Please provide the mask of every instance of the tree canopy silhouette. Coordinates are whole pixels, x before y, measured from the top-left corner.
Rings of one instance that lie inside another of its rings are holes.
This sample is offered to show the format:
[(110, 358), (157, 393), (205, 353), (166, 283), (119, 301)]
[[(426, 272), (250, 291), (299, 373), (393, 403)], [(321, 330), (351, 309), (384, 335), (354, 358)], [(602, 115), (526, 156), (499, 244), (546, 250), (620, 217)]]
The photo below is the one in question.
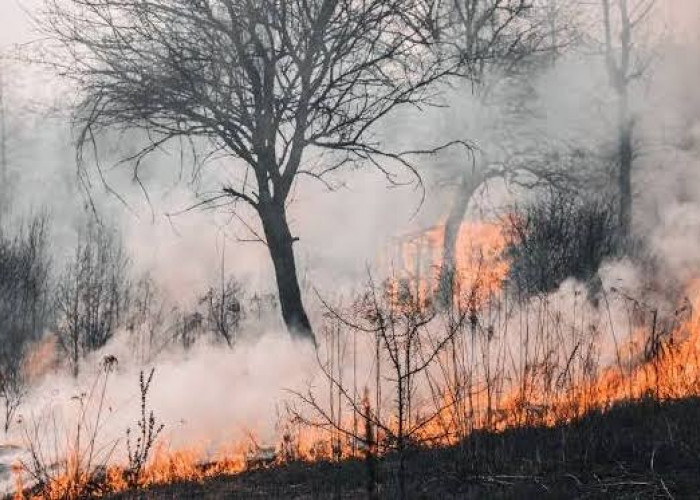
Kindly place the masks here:
[(141, 129), (148, 132), (150, 144), (133, 157), (135, 175), (143, 157), (174, 139), (204, 138), (213, 150), (243, 161), (230, 163), (235, 181), (223, 186), (214, 199), (245, 202), (256, 211), (275, 270), (283, 319), (291, 332), (312, 340), (312, 327), (303, 306), (293, 249), (294, 238), (287, 218), (286, 205), (295, 179), (304, 174), (320, 180), (348, 163), (363, 162), (380, 169), (391, 182), (399, 182), (396, 166), (416, 172), (412, 163), (416, 154), (438, 151), (398, 151), (389, 149), (375, 134), (378, 123), (399, 107), (431, 103), (435, 83), (451, 73), (450, 64), (438, 47), (437, 26), (439, 14), (435, 0), (46, 0), (44, 25), (61, 49), (53, 60), (63, 74), (73, 79), (80, 94), (77, 116), (80, 127), (79, 147), (92, 146), (97, 135), (111, 129)]

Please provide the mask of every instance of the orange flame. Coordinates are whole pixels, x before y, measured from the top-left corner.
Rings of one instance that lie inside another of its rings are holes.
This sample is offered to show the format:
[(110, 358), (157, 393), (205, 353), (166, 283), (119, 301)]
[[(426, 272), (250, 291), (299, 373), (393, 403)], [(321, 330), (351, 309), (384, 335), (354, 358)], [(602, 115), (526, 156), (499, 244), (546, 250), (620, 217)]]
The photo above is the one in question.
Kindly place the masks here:
[[(680, 320), (668, 334), (649, 340), (649, 332), (641, 328), (633, 332), (628, 342), (617, 349), (617, 362), (588, 379), (582, 378), (558, 391), (549, 391), (544, 388), (547, 375), (546, 359), (525, 368), (524, 380), (491, 391), (484, 389), (484, 381), (478, 381), (466, 387), (444, 387), (437, 390), (437, 413), (421, 426), (417, 438), (422, 442), (441, 446), (454, 444), (476, 429), (499, 431), (513, 426), (532, 425), (552, 426), (581, 416), (594, 409), (605, 409), (615, 402), (652, 396), (662, 400), (700, 395), (700, 318), (690, 315)], [(298, 425), (291, 421), (284, 427), (279, 445), (271, 450), (243, 441), (234, 443), (213, 457), (208, 457), (203, 446), (171, 451), (162, 441), (139, 478), (138, 487), (182, 481), (201, 481), (214, 476), (236, 474), (247, 469), (298, 460), (312, 461), (362, 456), (364, 452), (363, 444), (327, 429)], [(455, 280), (460, 290), (478, 290), (478, 295), (458, 293), (459, 300), (470, 297), (470, 307), (481, 307), (490, 295), (500, 290), (508, 272), (508, 262), (503, 256), (506, 240), (501, 227), (494, 223), (464, 224), (459, 233)], [(440, 252), (445, 227), (436, 227), (408, 241), (401, 246), (402, 274), (409, 276), (424, 300), (437, 292), (434, 288), (442, 262)], [(41, 498), (79, 498), (81, 489), (91, 478), (78, 468), (68, 466), (69, 472), (46, 487)], [(128, 488), (123, 467), (111, 466), (106, 471), (106, 491), (121, 491)], [(700, 307), (700, 283), (694, 283), (689, 288), (693, 309)], [(23, 498), (21, 475), (17, 473), (18, 498)], [(420, 421), (420, 412), (416, 411), (416, 420)]]
[[(464, 307), (477, 307), (484, 303), (488, 296), (500, 290), (503, 282), (508, 274), (509, 266), (503, 255), (506, 244), (506, 237), (502, 226), (496, 223), (484, 222), (470, 222), (461, 225), (457, 237), (454, 259), (453, 279), (454, 285), (452, 291), (454, 303)], [(421, 303), (436, 295), (440, 284), (440, 274), (443, 270), (444, 260), (442, 252), (446, 229), (444, 225), (440, 225), (403, 240), (399, 249), (399, 280), (407, 280), (414, 285), (417, 291), (416, 295)]]

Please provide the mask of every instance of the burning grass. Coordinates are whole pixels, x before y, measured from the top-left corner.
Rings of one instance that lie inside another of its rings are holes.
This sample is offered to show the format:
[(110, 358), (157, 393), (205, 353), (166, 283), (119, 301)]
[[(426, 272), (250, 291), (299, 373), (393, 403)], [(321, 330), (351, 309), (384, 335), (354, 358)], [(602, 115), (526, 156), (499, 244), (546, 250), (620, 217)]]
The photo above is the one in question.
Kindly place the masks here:
[[(208, 446), (170, 447), (145, 399), (152, 376), (141, 378), (141, 415), (134, 441), (127, 439), (128, 459), (122, 466), (111, 456), (116, 445), (96, 453), (95, 437), (100, 425), (80, 425), (76, 433), (89, 439), (76, 438), (65, 457), (52, 464), (33, 448), (34, 466), (25, 467), (37, 484), (26, 490), (19, 478), (17, 498), (71, 499), (156, 487), (173, 483), (207, 483), (223, 476), (264, 477), (269, 473), (251, 470), (317, 470), (313, 464), (332, 464), (339, 469), (361, 466), (361, 476), (369, 477), (369, 484), (352, 488), (377, 493), (380, 484), (372, 463), (382, 463), (385, 476), (392, 475), (397, 496), (407, 497), (416, 471), (412, 456), (445, 457), (459, 452), (459, 469), (448, 474), (491, 475), (500, 486), (544, 482), (553, 467), (568, 470), (574, 483), (586, 483), (577, 467), (602, 449), (591, 421), (608, 429), (605, 415), (614, 414), (610, 422), (623, 421), (621, 408), (677, 408), (677, 401), (700, 396), (700, 319), (693, 313), (700, 305), (700, 287), (691, 284), (679, 308), (663, 313), (618, 290), (606, 289), (596, 305), (591, 304), (583, 290), (575, 287), (546, 297), (510, 298), (502, 284), (509, 271), (502, 256), (505, 239), (493, 226), (481, 225), (464, 229), (463, 236), (473, 244), (458, 260), (456, 298), (447, 306), (435, 300), (440, 263), (418, 246), (404, 252), (406, 268), (397, 279), (376, 285), (370, 278), (365, 293), (347, 308), (335, 308), (327, 304), (326, 324), (317, 353), (321, 385), (293, 390), (278, 424), (278, 442), (272, 446), (258, 443), (254, 432), (212, 454)], [(537, 453), (552, 453), (561, 459), (531, 457), (521, 447), (520, 434), (543, 439)], [(522, 460), (522, 469), (515, 470), (505, 459), (509, 448)], [(643, 484), (663, 493), (666, 483), (653, 478)], [(438, 230), (425, 234), (426, 242), (439, 241)], [(683, 443), (686, 455), (698, 443)], [(608, 450), (605, 461), (615, 461), (614, 450)], [(641, 488), (641, 480), (628, 479)]]
[[(700, 435), (695, 427), (700, 414), (700, 400), (690, 399), (661, 403), (648, 399), (633, 403), (620, 403), (605, 411), (594, 411), (567, 424), (513, 428), (500, 433), (476, 432), (455, 446), (412, 449), (407, 461), (409, 498), (502, 498), (506, 499), (541, 498), (689, 498), (696, 494), (698, 487), (696, 450), (700, 449)], [(338, 462), (291, 463), (282, 467), (247, 471), (232, 477), (217, 477), (207, 481), (164, 485), (144, 491), (129, 491), (114, 495), (114, 499), (234, 498), (366, 498), (366, 465), (360, 461), (351, 459)], [(397, 455), (389, 455), (380, 460), (378, 466), (378, 495), (384, 498), (397, 498), (400, 492), (395, 473), (398, 463)]]

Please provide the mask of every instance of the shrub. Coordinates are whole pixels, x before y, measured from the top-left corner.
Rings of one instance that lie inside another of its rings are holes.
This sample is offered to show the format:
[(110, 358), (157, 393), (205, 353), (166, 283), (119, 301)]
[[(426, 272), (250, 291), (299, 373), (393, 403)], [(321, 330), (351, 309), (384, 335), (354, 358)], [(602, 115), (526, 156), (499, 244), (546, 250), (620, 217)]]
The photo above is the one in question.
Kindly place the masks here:
[(509, 283), (516, 291), (525, 296), (551, 292), (557, 289), (565, 279), (572, 277), (590, 284), (594, 292), (600, 280), (594, 279), (601, 264), (605, 259), (617, 257), (626, 253), (628, 245), (620, 230), (614, 205), (608, 201), (590, 197), (576, 196), (560, 192), (553, 193), (509, 215), (506, 222), (506, 231), (508, 238), (507, 253), (510, 259)]
[(139, 377), (140, 397), (141, 404), (140, 411), (140, 417), (137, 423), (136, 440), (132, 441), (131, 427), (126, 430), (126, 440), (128, 459), (128, 466), (125, 472), (126, 480), (130, 488), (139, 487), (144, 469), (147, 464), (154, 445), (160, 433), (162, 432), (164, 425), (156, 422), (156, 419), (152, 410), (147, 411), (147, 403), (148, 393), (155, 369), (151, 369), (147, 377), (142, 370)]

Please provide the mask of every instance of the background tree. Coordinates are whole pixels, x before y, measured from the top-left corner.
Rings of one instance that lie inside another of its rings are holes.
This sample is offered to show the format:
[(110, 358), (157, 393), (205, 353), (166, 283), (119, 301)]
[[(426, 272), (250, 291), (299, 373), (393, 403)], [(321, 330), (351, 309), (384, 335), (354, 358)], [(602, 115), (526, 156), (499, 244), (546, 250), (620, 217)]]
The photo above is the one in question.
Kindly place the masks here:
[[(478, 99), (485, 104), (489, 86), (489, 77), (510, 81), (512, 85), (521, 89), (517, 96), (508, 96), (520, 101), (527, 100), (532, 92), (530, 79), (541, 63), (551, 60), (568, 42), (568, 25), (556, 22), (561, 16), (562, 6), (550, 1), (545, 3), (522, 0), (450, 0), (443, 5), (445, 10), (442, 35), (451, 41), (451, 50), (457, 54), (460, 64), (458, 74), (477, 84), (472, 88)], [(479, 189), (490, 179), (498, 177), (515, 179), (524, 172), (541, 180), (550, 180), (560, 177), (545, 165), (534, 165), (529, 157), (528, 162), (516, 161), (493, 161), (488, 159), (493, 156), (487, 152), (483, 155), (475, 156), (472, 163), (459, 170), (457, 179), (451, 179), (450, 184), (455, 185), (454, 194), (445, 223), (440, 274), (441, 301), (451, 304), (455, 273), (458, 235), (469, 203)], [(532, 109), (525, 109), (525, 114), (531, 113)]]
[(632, 176), (634, 157), (634, 130), (635, 120), (631, 111), (630, 94), (632, 83), (647, 72), (649, 64), (648, 56), (640, 50), (638, 39), (641, 31), (653, 12), (656, 4), (656, 0), (601, 0), (604, 37), (604, 50), (606, 66), (610, 84), (616, 96), (617, 118), (617, 178), (618, 185), (620, 226), (624, 234), (628, 234), (630, 230), (632, 207)]
[(57, 327), (56, 331), (60, 347), (66, 355), (74, 376), (78, 376), (80, 360), (86, 355), (103, 347), (113, 336), (127, 315), (129, 283), (127, 270), (128, 260), (116, 235), (104, 227), (90, 223), (76, 248), (73, 262), (69, 264), (58, 284), (56, 294)]
[(500, 68), (505, 74), (516, 68), (520, 62), (538, 52), (550, 52), (555, 48), (556, 32), (551, 30), (560, 30), (553, 24), (558, 15), (558, 7), (550, 2), (546, 4), (529, 0), (449, 0), (442, 5), (443, 12), (441, 36), (448, 38), (452, 50), (456, 52), (461, 63), (459, 70), (462, 75), (480, 82), (490, 69)]
[(131, 347), (138, 362), (143, 365), (152, 362), (159, 352), (170, 344), (168, 336), (170, 310), (163, 293), (150, 274), (145, 274), (132, 284), (129, 295), (128, 317), (125, 324), (130, 337)]
[(243, 305), (244, 291), (242, 284), (233, 277), (226, 275), (225, 244), (225, 239), (222, 251), (217, 285), (210, 286), (206, 293), (200, 299), (200, 304), (205, 304), (208, 327), (216, 337), (225, 341), (231, 348), (237, 339), (245, 313)]
[(11, 214), (22, 217), (21, 212), (15, 202), (24, 200), (17, 200), (13, 195), (17, 186), (22, 179), (25, 171), (24, 160), (28, 150), (26, 141), (32, 126), (32, 107), (30, 103), (22, 94), (23, 89), (27, 84), (22, 73), (22, 65), (10, 51), (4, 52), (0, 49), (0, 216), (7, 216)]
[(240, 283), (230, 276), (227, 280), (222, 275), (219, 287), (210, 287), (206, 294), (201, 298), (200, 302), (206, 305), (207, 312), (206, 316), (209, 329), (218, 337), (224, 340), (229, 347), (233, 346), (236, 340), (245, 314), (241, 300), (243, 297), (243, 289)]
[(31, 345), (40, 340), (51, 319), (50, 282), (50, 263), (47, 251), (47, 224), (44, 216), (35, 216), (19, 226), (16, 234), (12, 236), (5, 231), (0, 232), (0, 396), (4, 404), (4, 426), (7, 431), (26, 390), (27, 372), (24, 362)]
[(287, 217), (287, 205), (294, 182), (302, 174), (319, 180), (348, 163), (365, 162), (381, 170), (392, 183), (401, 182), (394, 167), (412, 168), (410, 151), (393, 151), (374, 134), (383, 120), (399, 107), (432, 103), (434, 83), (450, 73), (439, 50), (429, 50), (435, 42), (435, 2), (431, 0), (174, 0), (46, 0), (45, 27), (63, 50), (53, 60), (64, 74), (75, 79), (82, 98), (77, 115), (82, 128), (79, 147), (91, 145), (98, 134), (112, 128), (147, 130), (153, 142), (130, 159), (135, 160), (135, 175), (144, 156), (176, 138), (200, 139), (214, 151), (236, 160), (226, 163), (230, 173), (220, 192), (205, 201), (245, 202), (257, 214), (275, 271), (282, 314), (289, 331), (301, 338), (314, 339), (311, 325), (303, 305), (293, 248), (294, 236)]

